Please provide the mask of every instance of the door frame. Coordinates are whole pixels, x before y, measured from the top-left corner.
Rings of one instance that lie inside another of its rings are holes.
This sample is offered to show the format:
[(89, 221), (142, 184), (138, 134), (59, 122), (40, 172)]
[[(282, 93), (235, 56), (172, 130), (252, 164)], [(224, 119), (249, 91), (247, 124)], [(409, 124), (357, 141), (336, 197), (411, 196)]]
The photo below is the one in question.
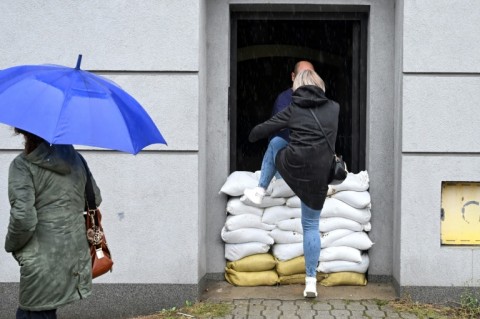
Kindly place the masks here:
[[(324, 20), (359, 21), (353, 25), (352, 48), (352, 119), (352, 165), (349, 169), (356, 172), (366, 169), (366, 128), (367, 72), (367, 48), (369, 7), (361, 6), (357, 7), (347, 6), (315, 6), (316, 12), (297, 11), (289, 7), (290, 12), (270, 10), (276, 5), (268, 5), (269, 11), (264, 10), (264, 5), (258, 5), (256, 12), (254, 5), (247, 8), (240, 6), (237, 11), (235, 6), (231, 6), (230, 17), (230, 81), (228, 101), (228, 117), (230, 132), (230, 159), (229, 172), (236, 171), (237, 109), (237, 44), (238, 20)], [(278, 5), (279, 10), (284, 6)]]

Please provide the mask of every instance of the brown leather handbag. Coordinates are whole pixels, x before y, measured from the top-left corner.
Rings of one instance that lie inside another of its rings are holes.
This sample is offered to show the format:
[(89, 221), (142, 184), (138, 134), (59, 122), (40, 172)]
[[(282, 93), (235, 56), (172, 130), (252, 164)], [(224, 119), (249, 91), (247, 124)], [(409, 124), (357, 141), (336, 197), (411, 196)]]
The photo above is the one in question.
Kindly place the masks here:
[(99, 209), (98, 208), (94, 210), (88, 210), (86, 217), (87, 236), (90, 246), (90, 252), (92, 260), (92, 278), (95, 278), (104, 274), (112, 270), (113, 262), (111, 255), (105, 236), (101, 222), (102, 217)]
[(92, 278), (95, 278), (104, 274), (112, 270), (113, 262), (108, 246), (101, 221), (102, 217), (100, 210), (96, 207), (95, 196), (91, 177), (91, 173), (86, 162), (82, 156), (80, 156), (86, 169), (87, 175), (87, 181), (85, 189), (86, 223), (87, 237), (90, 247), (90, 252), (92, 263)]

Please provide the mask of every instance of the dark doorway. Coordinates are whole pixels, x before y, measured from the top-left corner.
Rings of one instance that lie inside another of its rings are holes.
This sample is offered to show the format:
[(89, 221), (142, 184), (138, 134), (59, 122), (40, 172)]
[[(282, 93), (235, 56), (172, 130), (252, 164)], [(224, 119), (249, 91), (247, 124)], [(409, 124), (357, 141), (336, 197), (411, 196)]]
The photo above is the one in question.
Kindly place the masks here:
[(243, 170), (254, 171), (260, 169), (262, 158), (268, 142), (265, 140), (254, 143), (248, 143), (248, 135), (253, 126), (268, 119), (271, 115), (273, 104), (278, 94), (291, 86), (291, 73), (296, 62), (300, 60), (309, 60), (326, 83), (326, 95), (339, 103), (341, 107), (336, 148), (336, 152), (344, 157), (350, 170), (355, 173), (365, 169), (365, 143), (366, 109), (365, 104), (366, 84), (366, 38), (368, 13), (312, 13), (286, 14), (281, 12), (264, 14), (260, 13), (234, 13), (232, 15), (232, 42), (230, 108), (230, 132), (231, 152), (230, 171)]

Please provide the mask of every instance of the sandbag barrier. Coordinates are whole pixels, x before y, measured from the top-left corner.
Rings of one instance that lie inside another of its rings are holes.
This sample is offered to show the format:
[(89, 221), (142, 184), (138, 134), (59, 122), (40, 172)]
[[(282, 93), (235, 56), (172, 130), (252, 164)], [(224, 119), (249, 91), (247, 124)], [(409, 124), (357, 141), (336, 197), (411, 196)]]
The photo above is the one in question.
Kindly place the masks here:
[[(237, 286), (252, 286), (305, 283), (305, 264), (303, 254), (303, 233), (300, 220), (301, 214), (300, 201), (283, 179), (273, 179), (260, 206), (249, 201), (242, 195), (245, 189), (257, 186), (260, 172), (237, 171), (230, 174), (220, 192), (230, 196), (227, 202), (227, 218), (220, 235), (225, 243), (225, 256), (226, 260), (225, 277), (228, 282)], [(319, 228), (322, 248), (317, 269), (317, 278), (320, 284), (326, 286), (351, 285), (366, 285), (366, 274), (369, 264), (368, 250), (373, 244), (368, 235), (371, 228), (371, 201), (369, 191), (369, 178), (366, 170), (357, 174), (349, 173), (346, 180), (338, 185), (329, 185), (328, 196), (322, 210)]]

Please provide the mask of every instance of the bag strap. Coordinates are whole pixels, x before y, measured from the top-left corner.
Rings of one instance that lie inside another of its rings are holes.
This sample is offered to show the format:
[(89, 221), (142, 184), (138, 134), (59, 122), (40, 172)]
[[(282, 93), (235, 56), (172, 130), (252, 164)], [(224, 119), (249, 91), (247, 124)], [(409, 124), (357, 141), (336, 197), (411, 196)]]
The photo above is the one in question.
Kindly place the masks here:
[(309, 110), (313, 116), (315, 120), (320, 128), (323, 134), (324, 135), (329, 147), (334, 155), (335, 155), (335, 152), (331, 144), (328, 139), (327, 135), (326, 135), (324, 130), (317, 117), (311, 108), (309, 108)]
[(93, 189), (92, 176), (91, 172), (86, 161), (83, 157), (83, 156), (79, 154), (80, 157), (84, 165), (86, 171), (87, 179), (85, 187), (85, 197), (86, 211), (90, 210), (94, 210), (98, 207), (96, 207), (95, 194)]

